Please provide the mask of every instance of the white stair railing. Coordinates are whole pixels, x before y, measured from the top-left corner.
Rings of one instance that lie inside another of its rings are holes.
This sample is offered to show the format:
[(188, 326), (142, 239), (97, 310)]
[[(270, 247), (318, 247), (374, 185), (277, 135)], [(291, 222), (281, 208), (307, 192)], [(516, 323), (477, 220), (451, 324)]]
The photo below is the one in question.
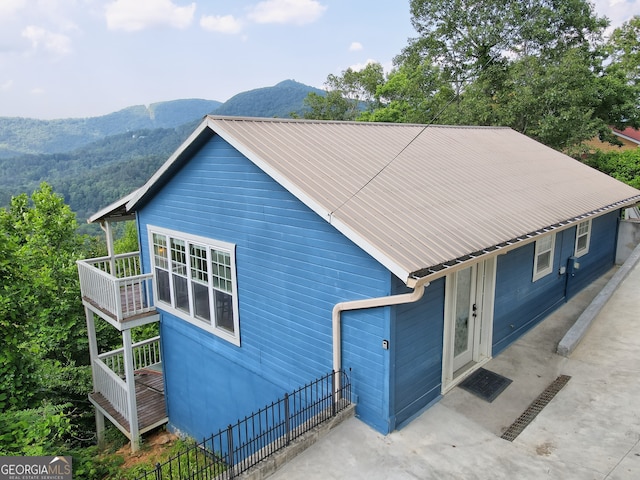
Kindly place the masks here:
[(95, 360), (94, 377), (94, 391), (103, 395), (119, 414), (120, 413), (128, 422), (130, 418), (127, 400), (127, 383), (117, 375), (101, 360)]
[[(133, 371), (159, 364), (162, 362), (160, 347), (160, 336), (156, 336), (151, 338), (132, 344), (133, 360), (134, 360)], [(98, 358), (117, 375), (121, 378), (125, 378), (124, 353), (124, 348), (120, 348), (115, 350), (98, 355)]]

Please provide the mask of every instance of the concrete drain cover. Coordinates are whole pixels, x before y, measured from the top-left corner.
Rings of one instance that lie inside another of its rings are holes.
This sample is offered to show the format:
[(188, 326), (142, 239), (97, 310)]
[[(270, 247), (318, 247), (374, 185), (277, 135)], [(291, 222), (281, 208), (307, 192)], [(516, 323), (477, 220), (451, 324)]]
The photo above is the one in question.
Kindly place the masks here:
[(567, 383), (571, 377), (566, 375), (560, 375), (539, 395), (523, 413), (502, 435), (501, 438), (512, 442), (533, 420), (540, 412), (555, 396)]

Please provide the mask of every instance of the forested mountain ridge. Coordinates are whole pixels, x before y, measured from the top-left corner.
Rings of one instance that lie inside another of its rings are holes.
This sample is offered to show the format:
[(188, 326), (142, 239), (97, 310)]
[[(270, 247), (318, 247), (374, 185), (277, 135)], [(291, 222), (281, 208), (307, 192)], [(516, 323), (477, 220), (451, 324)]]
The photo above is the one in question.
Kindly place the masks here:
[(292, 113), (302, 116), (306, 109), (304, 101), (308, 94), (312, 92), (323, 96), (325, 91), (308, 86), (292, 80), (285, 80), (274, 86), (255, 89), (237, 94), (223, 104), (212, 113), (217, 115), (240, 116), (269, 117), (290, 117)]
[(220, 114), (236, 116), (288, 117), (292, 114), (301, 114), (305, 108), (304, 100), (309, 92), (322, 91), (288, 79), (272, 87), (260, 88), (236, 95), (224, 104), (207, 100), (179, 100), (144, 106), (134, 106), (102, 117), (45, 121), (19, 118), (0, 118), (0, 206), (8, 205), (11, 197), (23, 193), (31, 194), (43, 181), (49, 182), (78, 216), (80, 223), (93, 213), (142, 185), (188, 136), (206, 114)]
[(0, 158), (7, 158), (25, 154), (46, 154), (70, 152), (112, 135), (158, 128), (175, 128), (190, 122), (201, 119), (206, 114), (265, 117), (289, 117), (292, 113), (301, 115), (305, 108), (304, 100), (309, 92), (323, 94), (323, 91), (291, 80), (286, 80), (271, 87), (260, 88), (240, 93), (223, 103), (218, 101), (198, 99), (185, 99), (154, 103), (147, 106), (143, 105), (131, 106), (113, 113), (98, 117), (43, 120), (15, 117), (0, 117)]
[(165, 129), (142, 130), (110, 136), (73, 151), (65, 153), (30, 155), (23, 155), (13, 158), (0, 159), (0, 205), (8, 205), (11, 197), (20, 193), (30, 193), (36, 189), (41, 182), (45, 181), (53, 186), (54, 190), (63, 196), (67, 204), (71, 206), (81, 222), (96, 211), (143, 184), (168, 157), (187, 137), (197, 124), (195, 121), (177, 128)]
[(194, 99), (186, 99), (143, 105), (133, 106), (99, 117), (44, 120), (10, 117), (0, 117), (0, 158), (12, 157), (22, 154), (61, 153), (68, 152), (109, 136), (143, 129), (166, 128), (174, 128), (202, 117), (218, 108), (222, 103), (217, 101)]

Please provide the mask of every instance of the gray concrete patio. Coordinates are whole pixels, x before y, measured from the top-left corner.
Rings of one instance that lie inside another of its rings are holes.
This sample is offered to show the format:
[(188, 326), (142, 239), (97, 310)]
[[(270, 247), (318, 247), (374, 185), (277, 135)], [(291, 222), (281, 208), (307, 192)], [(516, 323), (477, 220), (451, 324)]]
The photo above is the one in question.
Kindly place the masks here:
[[(489, 403), (456, 387), (439, 402), (403, 429), (384, 437), (353, 417), (338, 426), (316, 444), (275, 473), (271, 479), (493, 479), (638, 479), (640, 473), (640, 266), (635, 265), (598, 315), (580, 344), (568, 358), (555, 354), (559, 341), (614, 273), (610, 272), (574, 298), (484, 367), (514, 380), (493, 403)], [(570, 375), (572, 379), (512, 443), (499, 436), (559, 374)]]

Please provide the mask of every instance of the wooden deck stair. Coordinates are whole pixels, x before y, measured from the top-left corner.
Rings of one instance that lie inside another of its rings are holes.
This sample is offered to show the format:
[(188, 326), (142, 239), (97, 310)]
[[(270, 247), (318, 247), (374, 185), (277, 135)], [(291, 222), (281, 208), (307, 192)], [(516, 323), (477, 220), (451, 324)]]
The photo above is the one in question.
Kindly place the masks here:
[[(135, 382), (138, 418), (139, 433), (142, 434), (168, 422), (165, 403), (163, 374), (152, 368), (145, 368), (135, 372)], [(121, 414), (117, 412), (108, 400), (100, 393), (93, 393), (89, 394), (90, 401), (113, 423), (129, 438), (131, 430), (129, 423)]]

